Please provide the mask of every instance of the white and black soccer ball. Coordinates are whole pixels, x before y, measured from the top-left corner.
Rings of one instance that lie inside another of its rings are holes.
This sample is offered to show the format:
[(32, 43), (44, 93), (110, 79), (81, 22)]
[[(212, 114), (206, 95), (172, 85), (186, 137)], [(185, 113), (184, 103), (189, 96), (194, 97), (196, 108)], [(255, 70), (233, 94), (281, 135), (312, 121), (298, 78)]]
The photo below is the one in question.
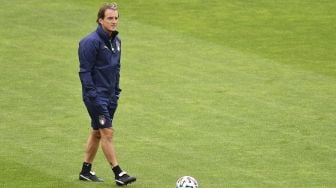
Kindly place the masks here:
[(184, 176), (180, 178), (179, 178), (176, 183), (176, 188), (198, 188), (198, 183), (195, 178), (194, 178), (190, 176)]

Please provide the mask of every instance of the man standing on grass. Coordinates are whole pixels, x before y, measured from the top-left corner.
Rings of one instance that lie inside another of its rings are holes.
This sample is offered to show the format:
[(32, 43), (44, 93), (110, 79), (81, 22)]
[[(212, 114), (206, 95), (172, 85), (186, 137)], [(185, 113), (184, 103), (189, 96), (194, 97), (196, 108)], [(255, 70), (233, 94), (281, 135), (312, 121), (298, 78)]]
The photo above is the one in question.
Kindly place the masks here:
[(114, 130), (112, 124), (113, 117), (116, 110), (121, 89), (119, 88), (120, 68), (121, 42), (118, 36), (117, 26), (119, 17), (118, 8), (116, 3), (109, 3), (102, 6), (99, 10), (96, 21), (98, 24), (96, 31), (91, 33), (80, 41), (78, 51), (80, 66), (79, 76), (81, 81), (82, 87), (83, 99), (86, 107), (91, 118), (91, 124), (92, 130), (88, 138), (83, 165), (79, 177), (80, 180), (87, 181), (102, 182), (103, 180), (97, 177), (93, 171), (91, 171), (93, 161), (97, 152), (100, 143), (105, 156), (110, 165), (115, 176), (116, 185), (122, 186), (136, 181), (135, 177), (130, 176), (125, 172), (121, 168), (118, 164), (113, 142), (113, 136)]

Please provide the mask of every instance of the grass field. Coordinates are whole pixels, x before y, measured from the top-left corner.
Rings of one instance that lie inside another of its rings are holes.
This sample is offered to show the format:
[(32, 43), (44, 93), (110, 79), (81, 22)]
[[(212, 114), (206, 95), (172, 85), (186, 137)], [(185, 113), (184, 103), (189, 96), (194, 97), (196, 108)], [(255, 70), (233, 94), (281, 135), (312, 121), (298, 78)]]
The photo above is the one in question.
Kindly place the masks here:
[[(123, 91), (115, 121), (115, 140), (119, 161), (126, 170), (138, 177), (138, 181), (128, 187), (141, 188), (173, 188), (177, 179), (185, 174), (197, 178), (201, 188), (252, 187), (291, 187), (295, 188), (320, 187), (336, 187), (336, 53), (335, 14), (336, 2), (331, 0), (316, 1), (310, 0), (211, 0), (207, 1), (195, 0), (120, 0), (120, 22), (119, 29), (123, 44), (121, 86)], [(90, 130), (88, 115), (81, 100), (81, 89), (78, 73), (77, 47), (80, 39), (96, 28), (95, 20), (97, 11), (102, 2), (94, 0), (51, 1), (47, 0), (13, 1), (1, 1), (0, 20), (0, 187), (115, 187), (111, 171), (100, 149), (93, 168), (106, 182), (98, 184), (81, 182), (77, 180), (81, 166), (86, 138)]]

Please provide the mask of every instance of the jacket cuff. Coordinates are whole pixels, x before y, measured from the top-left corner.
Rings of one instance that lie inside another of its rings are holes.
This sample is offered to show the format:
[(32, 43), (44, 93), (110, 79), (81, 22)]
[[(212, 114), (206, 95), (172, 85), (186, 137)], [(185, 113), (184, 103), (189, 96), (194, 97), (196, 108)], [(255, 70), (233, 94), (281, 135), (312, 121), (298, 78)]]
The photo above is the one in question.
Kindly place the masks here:
[(86, 94), (88, 95), (86, 96), (92, 99), (96, 98), (97, 96), (96, 90), (91, 88), (88, 88)]

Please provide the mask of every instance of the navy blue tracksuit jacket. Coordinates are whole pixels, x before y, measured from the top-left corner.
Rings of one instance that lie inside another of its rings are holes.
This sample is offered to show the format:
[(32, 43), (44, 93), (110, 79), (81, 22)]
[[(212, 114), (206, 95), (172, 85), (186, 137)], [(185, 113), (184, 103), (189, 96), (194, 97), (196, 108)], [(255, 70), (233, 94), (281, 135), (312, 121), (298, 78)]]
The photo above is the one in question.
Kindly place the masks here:
[(118, 32), (116, 31), (112, 33), (112, 38), (109, 37), (108, 33), (104, 31), (99, 24), (96, 31), (83, 38), (80, 42), (78, 52), (80, 64), (80, 68), (79, 75), (82, 85), (82, 89), (83, 99), (88, 98), (108, 98), (113, 100), (116, 102), (119, 97), (121, 90), (119, 86), (120, 70), (121, 45), (121, 41), (118, 37)]

